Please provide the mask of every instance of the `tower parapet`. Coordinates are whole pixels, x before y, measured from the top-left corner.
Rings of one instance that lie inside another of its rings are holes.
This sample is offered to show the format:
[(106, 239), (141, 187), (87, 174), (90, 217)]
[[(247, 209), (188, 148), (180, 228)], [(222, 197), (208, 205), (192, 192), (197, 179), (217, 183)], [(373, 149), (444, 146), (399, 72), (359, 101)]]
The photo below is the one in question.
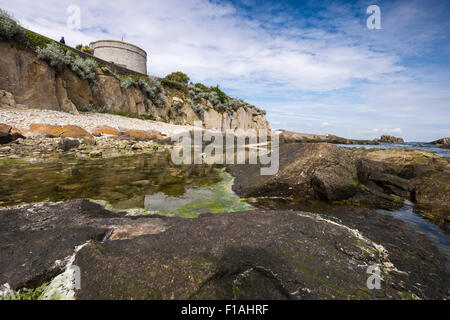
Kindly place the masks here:
[(95, 42), (90, 43), (90, 48), (94, 51), (94, 56), (126, 68), (140, 73), (147, 74), (147, 53), (142, 49), (132, 44), (121, 41), (113, 40), (100, 40)]

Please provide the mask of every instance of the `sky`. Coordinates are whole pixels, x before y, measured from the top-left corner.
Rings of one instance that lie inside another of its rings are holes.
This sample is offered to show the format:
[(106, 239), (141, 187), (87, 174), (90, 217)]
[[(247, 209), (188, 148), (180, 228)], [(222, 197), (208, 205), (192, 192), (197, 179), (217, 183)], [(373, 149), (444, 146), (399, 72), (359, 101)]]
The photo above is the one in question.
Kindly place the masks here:
[[(355, 139), (371, 139), (387, 134), (403, 137), (408, 141), (431, 141), (450, 135), (450, 0), (331, 1), (263, 1), (255, 0), (233, 1), (185, 0), (120, 1), (54, 0), (0, 0), (0, 7), (10, 12), (23, 26), (57, 40), (63, 35), (70, 46), (102, 39), (123, 40), (137, 45), (148, 52), (148, 74), (163, 76), (174, 71), (182, 71), (188, 74), (193, 82), (217, 85), (231, 96), (239, 97), (265, 110), (272, 129), (283, 129), (311, 133), (329, 133)], [(381, 15), (381, 29), (368, 29), (366, 23), (371, 14), (366, 13), (369, 5), (378, 5)], [(74, 5), (80, 9), (80, 28), (72, 31), (67, 22), (74, 15), (70, 8)]]

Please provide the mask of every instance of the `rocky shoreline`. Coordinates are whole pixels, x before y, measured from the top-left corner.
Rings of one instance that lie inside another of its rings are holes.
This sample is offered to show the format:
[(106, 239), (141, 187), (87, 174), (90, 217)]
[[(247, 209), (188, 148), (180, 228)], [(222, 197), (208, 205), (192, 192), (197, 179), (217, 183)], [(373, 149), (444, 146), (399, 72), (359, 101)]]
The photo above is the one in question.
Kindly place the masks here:
[[(424, 151), (401, 149), (382, 150), (348, 149), (328, 143), (283, 143), (280, 148), (280, 170), (276, 176), (261, 176), (257, 165), (228, 166), (228, 170), (235, 178), (232, 188), (242, 198), (255, 205), (256, 210), (215, 214), (202, 214), (196, 219), (136, 214), (80, 199), (61, 202), (42, 202), (7, 207), (0, 201), (0, 260), (9, 262), (0, 266), (0, 298), (13, 299), (354, 299), (448, 299), (450, 291), (448, 280), (449, 274), (442, 255), (425, 235), (408, 229), (404, 222), (376, 212), (373, 208), (397, 208), (407, 200), (423, 210), (423, 215), (449, 232), (450, 165), (448, 160)], [(136, 130), (105, 121), (110, 115), (93, 115), (91, 119), (103, 118), (102, 122), (92, 121), (83, 127), (61, 121), (39, 122), (31, 116), (26, 122), (10, 117), (6, 137), (16, 134), (14, 141), (0, 146), (0, 166), (16, 161), (37, 162), (61, 161), (64, 157), (93, 161), (105, 158), (121, 158), (127, 156), (166, 153), (172, 147), (168, 142), (172, 134), (191, 128), (143, 121), (147, 127)], [(378, 264), (382, 272), (382, 290), (369, 290), (366, 285), (368, 265)], [(82, 290), (74, 289), (70, 265), (75, 265), (81, 269)], [(180, 171), (173, 171), (166, 183), (180, 184)], [(275, 204), (260, 205), (275, 198), (291, 205), (291, 210)], [(138, 123), (143, 120), (122, 118), (115, 121)], [(308, 207), (308, 201), (318, 201), (321, 205)], [(135, 181), (144, 185), (150, 181)]]
[(440, 157), (426, 151), (403, 149), (391, 149), (387, 150), (377, 149), (351, 149), (343, 148), (326, 143), (289, 143), (280, 146), (280, 171), (274, 176), (259, 176), (259, 165), (235, 165), (228, 168), (229, 172), (236, 177), (233, 190), (242, 197), (292, 197), (304, 200), (317, 200), (337, 204), (349, 204), (369, 208), (384, 208), (391, 209), (401, 207), (405, 201), (417, 204), (424, 216), (440, 225), (443, 230), (450, 233), (450, 159)]

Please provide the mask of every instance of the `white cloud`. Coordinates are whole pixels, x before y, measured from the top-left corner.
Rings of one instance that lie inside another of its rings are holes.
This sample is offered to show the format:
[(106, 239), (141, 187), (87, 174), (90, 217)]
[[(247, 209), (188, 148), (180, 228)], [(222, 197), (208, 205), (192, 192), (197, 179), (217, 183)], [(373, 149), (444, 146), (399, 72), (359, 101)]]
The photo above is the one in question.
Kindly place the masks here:
[[(64, 34), (69, 44), (74, 45), (102, 38), (121, 39), (125, 34), (125, 40), (143, 47), (149, 54), (148, 71), (160, 76), (178, 70), (186, 72), (196, 81), (219, 82), (228, 88), (239, 90), (243, 88), (257, 92), (271, 88), (276, 84), (282, 89), (309, 90), (324, 92), (351, 86), (353, 80), (365, 80), (370, 81), (401, 70), (394, 55), (372, 51), (362, 46), (347, 46), (344, 38), (313, 28), (278, 28), (276, 36), (256, 19), (243, 18), (238, 15), (235, 8), (229, 4), (212, 3), (205, 0), (188, 1), (172, 0), (144, 2), (130, 1), (124, 6), (123, 1), (115, 0), (100, 2), (80, 1), (83, 32), (68, 31), (65, 26), (67, 5), (71, 1), (46, 1), (44, 7), (41, 3), (19, 0), (3, 4), (6, 8), (11, 8), (26, 26), (57, 39)], [(307, 39), (292, 34), (309, 34)]]
[(386, 133), (401, 134), (403, 132), (401, 128), (391, 128), (389, 129), (383, 129), (383, 132)]

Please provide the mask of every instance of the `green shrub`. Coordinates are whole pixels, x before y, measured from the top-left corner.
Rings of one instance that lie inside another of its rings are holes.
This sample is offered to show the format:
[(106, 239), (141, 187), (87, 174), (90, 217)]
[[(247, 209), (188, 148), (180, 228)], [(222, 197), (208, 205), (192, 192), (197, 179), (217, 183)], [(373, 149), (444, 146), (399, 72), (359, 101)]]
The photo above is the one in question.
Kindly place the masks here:
[(42, 48), (40, 47), (36, 47), (36, 52), (39, 59), (46, 61), (50, 66), (55, 68), (61, 72), (66, 64), (72, 58), (68, 52), (64, 52), (60, 46), (53, 42)]
[(181, 92), (186, 95), (188, 95), (188, 91), (186, 86), (183, 84), (179, 82), (170, 80), (164, 78), (164, 79), (161, 80), (161, 83), (166, 86), (180, 91)]
[(93, 51), (89, 46), (80, 44), (75, 47), (75, 48), (80, 51), (88, 54), (93, 55)]
[(164, 79), (170, 81), (172, 81), (180, 83), (186, 86), (188, 83), (190, 79), (185, 73), (179, 71), (177, 72), (173, 72), (165, 77)]
[(183, 113), (183, 109), (182, 111), (183, 104), (179, 101), (174, 101), (173, 103), (173, 107), (176, 112), (177, 115), (182, 115)]
[(202, 105), (200, 104), (194, 104), (196, 105), (192, 105), (192, 108), (194, 112), (198, 115), (200, 119), (202, 119), (204, 114), (204, 110)]
[(95, 80), (96, 76), (97, 62), (92, 59), (82, 59), (81, 57), (77, 56), (72, 62), (70, 65), (71, 70), (81, 77), (83, 79), (91, 80)]
[(209, 92), (210, 90), (209, 88), (201, 83), (196, 83), (194, 86), (200, 89), (205, 92)]
[(162, 108), (166, 106), (167, 102), (167, 98), (163, 87), (161, 83), (156, 77), (150, 76), (148, 78), (136, 77), (128, 75), (128, 76), (119, 76), (120, 82), (120, 86), (125, 89), (131, 86), (135, 86), (139, 88), (157, 107)]
[(120, 87), (125, 89), (131, 86), (133, 86), (137, 84), (136, 80), (130, 76), (120, 76)]
[(211, 87), (210, 90), (216, 93), (218, 97), (222, 104), (223, 103), (227, 103), (230, 98), (221, 90), (220, 89), (218, 85), (215, 87)]
[(7, 40), (9, 40), (15, 38), (15, 37), (20, 35), (24, 35), (24, 32), (22, 28), (18, 22), (7, 12), (1, 9), (0, 10), (0, 39)]
[(73, 52), (64, 47), (61, 47), (58, 43), (52, 42), (43, 47), (37, 47), (36, 51), (38, 58), (47, 62), (50, 66), (55, 68), (57, 71), (62, 72), (65, 65), (68, 67), (81, 78), (87, 80), (93, 81), (96, 77), (96, 69), (98, 65), (97, 62), (91, 59), (84, 59), (78, 56)]

